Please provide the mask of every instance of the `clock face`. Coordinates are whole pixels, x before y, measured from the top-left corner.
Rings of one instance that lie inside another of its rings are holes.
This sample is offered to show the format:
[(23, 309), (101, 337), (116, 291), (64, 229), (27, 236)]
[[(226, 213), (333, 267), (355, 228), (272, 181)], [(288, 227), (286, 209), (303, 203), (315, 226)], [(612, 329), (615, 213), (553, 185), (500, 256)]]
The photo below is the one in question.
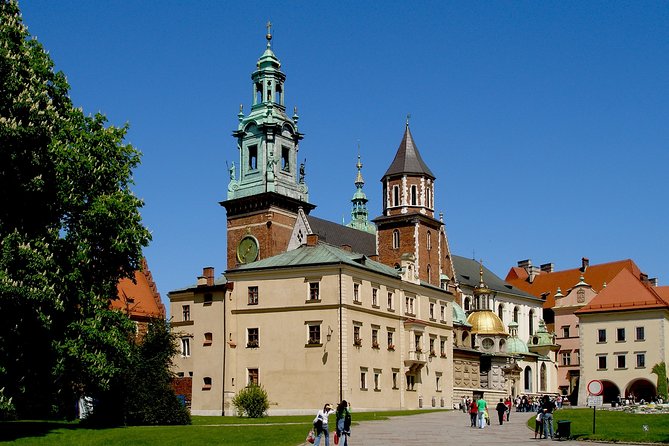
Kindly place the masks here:
[(240, 242), (237, 249), (237, 256), (240, 263), (249, 263), (257, 260), (259, 251), (258, 242), (256, 238), (247, 234)]

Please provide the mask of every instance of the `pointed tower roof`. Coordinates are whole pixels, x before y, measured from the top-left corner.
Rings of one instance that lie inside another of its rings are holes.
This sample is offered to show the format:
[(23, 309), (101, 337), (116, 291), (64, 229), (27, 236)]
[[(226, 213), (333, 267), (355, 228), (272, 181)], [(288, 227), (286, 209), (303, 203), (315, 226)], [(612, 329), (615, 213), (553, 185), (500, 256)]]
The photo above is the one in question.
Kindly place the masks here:
[(406, 127), (403, 138), (396, 153), (395, 158), (383, 177), (406, 174), (411, 174), (424, 175), (434, 179), (436, 178), (421, 157), (417, 147), (415, 144), (409, 128), (409, 124), (407, 119)]

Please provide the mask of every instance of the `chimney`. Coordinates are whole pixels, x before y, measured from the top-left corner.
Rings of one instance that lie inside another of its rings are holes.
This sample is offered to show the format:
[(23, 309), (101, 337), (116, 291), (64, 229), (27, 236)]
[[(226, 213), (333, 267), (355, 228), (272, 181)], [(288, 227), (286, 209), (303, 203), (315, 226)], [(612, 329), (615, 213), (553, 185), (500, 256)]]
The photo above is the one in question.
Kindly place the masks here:
[(589, 259), (584, 257), (582, 259), (582, 264), (581, 271), (583, 272), (587, 271), (586, 270), (589, 266)]
[(658, 285), (658, 279), (656, 278), (650, 278), (649, 281), (650, 286), (655, 287), (659, 286)]
[(546, 273), (550, 273), (554, 272), (554, 264), (552, 263), (546, 263), (541, 265), (540, 264), (540, 268), (541, 272)]
[(541, 271), (539, 267), (533, 266), (529, 266), (527, 269), (528, 275), (528, 279), (529, 283), (533, 283), (534, 279), (539, 275)]
[(319, 238), (318, 234), (308, 234), (307, 237), (307, 246), (316, 246), (318, 243)]
[(519, 267), (525, 269), (529, 274), (529, 266), (530, 268), (532, 264), (531, 259), (525, 259), (527, 260), (522, 260), (517, 262), (518, 266)]
[(647, 283), (649, 282), (648, 275), (645, 273), (640, 273), (640, 280), (645, 283)]
[(341, 249), (348, 252), (352, 252), (352, 248), (351, 245), (347, 244), (343, 244), (342, 246), (341, 244)]
[(213, 286), (214, 284), (214, 267), (207, 267), (203, 268), (203, 276), (205, 277), (207, 286)]

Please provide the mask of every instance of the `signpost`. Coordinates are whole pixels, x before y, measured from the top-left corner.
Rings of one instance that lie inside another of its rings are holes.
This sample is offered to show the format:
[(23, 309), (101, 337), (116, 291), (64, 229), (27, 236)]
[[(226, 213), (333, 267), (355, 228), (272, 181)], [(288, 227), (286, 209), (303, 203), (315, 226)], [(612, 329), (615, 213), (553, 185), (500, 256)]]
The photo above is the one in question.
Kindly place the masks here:
[(593, 434), (595, 434), (596, 428), (596, 406), (603, 406), (603, 396), (601, 395), (603, 392), (603, 383), (599, 380), (591, 380), (587, 385), (588, 396), (587, 399), (587, 405), (593, 407)]

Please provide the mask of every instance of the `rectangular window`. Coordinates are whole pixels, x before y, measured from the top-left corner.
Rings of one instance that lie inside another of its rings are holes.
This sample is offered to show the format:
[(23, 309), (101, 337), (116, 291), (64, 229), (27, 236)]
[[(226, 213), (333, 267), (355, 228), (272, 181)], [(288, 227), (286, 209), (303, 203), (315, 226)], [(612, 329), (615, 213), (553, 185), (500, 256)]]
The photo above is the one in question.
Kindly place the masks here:
[(415, 390), (414, 389), (415, 383), (415, 376), (413, 375), (406, 375), (406, 384), (407, 382), (406, 390), (411, 391)]
[(434, 311), (435, 305), (434, 303), (430, 302), (429, 305), (429, 318), (433, 320), (435, 319)]
[(259, 347), (259, 329), (257, 328), (248, 328), (247, 331), (247, 348), (255, 348)]
[(606, 369), (607, 367), (607, 357), (605, 356), (599, 356), (597, 357), (598, 361), (598, 369)]
[(604, 329), (598, 329), (598, 342), (601, 343), (605, 343), (606, 341), (606, 330)]
[(182, 311), (183, 321), (189, 321), (191, 320), (190, 315), (190, 305), (183, 305), (182, 307)]
[(435, 344), (436, 338), (430, 337), (429, 342), (430, 357), (431, 356), (436, 356)]
[(388, 292), (387, 306), (388, 310), (393, 310), (394, 306), (393, 305), (393, 292)]
[(390, 330), (388, 330), (387, 335), (387, 346), (389, 350), (394, 350), (395, 346), (394, 345), (394, 332)]
[(405, 299), (405, 313), (410, 315), (414, 315), (414, 306), (415, 298), (408, 295)]
[(441, 305), (440, 308), (440, 319), (441, 321), (445, 321), (445, 308), (447, 308), (443, 305)]
[(203, 380), (203, 385), (202, 390), (210, 390), (212, 386), (212, 381), (211, 377), (204, 377)]
[(392, 374), (392, 389), (398, 389), (398, 380), (399, 372), (397, 369), (393, 369)]
[(290, 170), (290, 148), (285, 146), (282, 146), (281, 165), (281, 169), (284, 171), (289, 172)]
[(421, 340), (421, 335), (419, 334), (415, 334), (415, 350), (416, 352), (420, 352), (422, 351)]
[(259, 383), (259, 370), (256, 368), (249, 368), (248, 371), (248, 380), (247, 385), (258, 385)]
[(360, 295), (359, 291), (360, 285), (356, 283), (354, 285), (354, 302), (356, 303), (360, 303)]
[(310, 300), (318, 300), (320, 299), (319, 288), (319, 282), (310, 282), (309, 285), (309, 296)]
[(361, 328), (359, 325), (354, 325), (353, 330), (354, 328), (354, 337), (353, 335), (354, 341), (354, 345), (357, 346), (361, 346), (362, 342), (362, 340), (360, 336), (360, 332)]
[(645, 328), (642, 326), (638, 327), (636, 327), (636, 339), (637, 341), (641, 341), (645, 340)]
[(309, 336), (308, 340), (308, 344), (313, 345), (317, 345), (321, 344), (321, 329), (320, 324), (309, 324), (308, 328), (309, 330), (308, 336)]
[(380, 391), (380, 385), (381, 377), (380, 379), (381, 374), (381, 370), (377, 369), (374, 369), (374, 390), (376, 391)]
[(617, 334), (617, 341), (620, 342), (624, 342), (625, 340), (625, 328), (617, 328), (616, 332)]
[(435, 383), (437, 393), (442, 391), (441, 386), (441, 382), (442, 374), (439, 372), (438, 371), (435, 375)]
[(639, 368), (645, 368), (645, 353), (637, 353), (636, 356), (636, 367)]
[(565, 351), (561, 352), (561, 363), (563, 366), (567, 366), (571, 365), (571, 352), (569, 351)]
[(378, 307), (379, 306), (378, 301), (378, 290), (377, 288), (373, 288), (372, 291), (372, 304), (374, 307)]
[(562, 332), (563, 338), (569, 338), (570, 336), (570, 327), (568, 326), (563, 326), (562, 328)]
[(372, 348), (378, 349), (379, 348), (378, 335), (378, 328), (372, 328), (371, 336), (372, 342)]
[(367, 375), (367, 369), (361, 369), (360, 376), (360, 389), (363, 390), (367, 390), (367, 383), (366, 379)]
[(190, 357), (191, 353), (190, 348), (190, 338), (188, 337), (184, 337), (182, 338), (181, 339), (181, 356), (184, 357)]
[(258, 157), (258, 150), (257, 145), (252, 145), (248, 147), (249, 158), (248, 159), (248, 164), (249, 170), (253, 170), (257, 169)]
[(257, 305), (258, 303), (258, 287), (256, 286), (251, 286), (249, 287), (248, 288), (248, 305)]
[(446, 338), (443, 338), (443, 336), (440, 340), (440, 356), (442, 357), (446, 357)]
[(626, 368), (626, 355), (622, 354), (621, 355), (617, 355), (617, 368)]

